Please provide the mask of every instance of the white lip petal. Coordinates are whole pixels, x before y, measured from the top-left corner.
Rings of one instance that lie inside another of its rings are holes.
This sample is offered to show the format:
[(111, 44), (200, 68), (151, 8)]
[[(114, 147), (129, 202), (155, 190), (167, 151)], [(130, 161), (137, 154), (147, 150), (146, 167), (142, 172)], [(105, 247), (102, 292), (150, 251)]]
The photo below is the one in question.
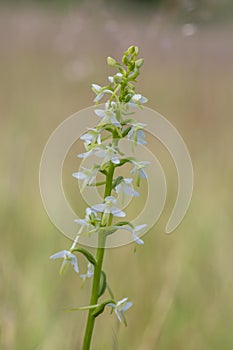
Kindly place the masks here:
[(133, 234), (132, 237), (135, 242), (140, 245), (143, 245), (144, 243), (145, 242), (141, 239), (135, 234)]

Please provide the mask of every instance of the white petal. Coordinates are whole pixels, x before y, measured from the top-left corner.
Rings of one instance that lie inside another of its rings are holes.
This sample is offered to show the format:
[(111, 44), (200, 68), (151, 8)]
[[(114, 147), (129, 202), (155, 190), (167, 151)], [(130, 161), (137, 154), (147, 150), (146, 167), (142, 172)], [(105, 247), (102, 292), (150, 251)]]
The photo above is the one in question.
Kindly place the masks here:
[(141, 224), (143, 225), (139, 225), (135, 227), (134, 231), (137, 232), (141, 231), (142, 230), (147, 227), (147, 224)]
[(87, 141), (85, 142), (89, 141), (91, 142), (91, 141), (93, 137), (93, 135), (87, 133), (87, 134), (82, 135), (80, 138), (82, 140)]
[(106, 206), (105, 204), (99, 204), (95, 205), (91, 208), (98, 212), (103, 212), (105, 210)]
[(63, 250), (59, 252), (54, 254), (51, 256), (50, 255), (50, 259), (64, 258), (65, 256), (68, 252), (67, 250)]
[(131, 178), (125, 178), (124, 181), (125, 183), (130, 184), (132, 183), (133, 179)]
[(105, 111), (104, 110), (96, 109), (94, 111), (97, 116), (103, 118), (101, 117), (105, 117)]
[(83, 153), (77, 155), (79, 156), (77, 157), (82, 158), (86, 158), (92, 155), (93, 154), (93, 150)]
[(105, 197), (104, 201), (107, 202), (108, 201), (112, 201), (112, 203), (116, 203), (116, 198), (113, 196), (109, 196)]
[(86, 215), (90, 215), (93, 211), (92, 212), (91, 208), (87, 207), (89, 208), (86, 208)]
[(126, 302), (122, 309), (122, 311), (126, 311), (134, 304), (131, 302)]
[(146, 172), (142, 169), (140, 169), (139, 174), (141, 178), (147, 178), (147, 176)]
[(78, 264), (76, 256), (73, 256), (71, 260), (71, 263), (76, 273), (77, 272), (78, 274), (79, 271)]
[(117, 309), (115, 307), (115, 310), (114, 310), (117, 317), (120, 322), (122, 322), (121, 316), (120, 315)]
[(86, 221), (83, 219), (75, 219), (74, 222), (75, 222), (82, 225), (86, 224)]
[(136, 168), (134, 167), (130, 172), (131, 174), (135, 174), (136, 172)]
[(139, 196), (139, 193), (129, 186), (128, 187), (127, 185), (123, 187), (125, 193), (130, 196)]
[(141, 95), (140, 102), (141, 103), (146, 103), (148, 100), (146, 97), (142, 96)]
[(119, 209), (115, 207), (111, 207), (110, 211), (114, 216), (119, 217), (125, 217), (126, 215), (124, 212)]
[(101, 86), (100, 86), (96, 84), (92, 84), (92, 88), (98, 92), (102, 89)]
[(141, 239), (135, 234), (132, 235), (133, 239), (137, 244), (142, 245), (144, 244), (144, 241)]
[(87, 177), (86, 176), (85, 174), (81, 172), (76, 172), (78, 173), (73, 173), (72, 175), (73, 177), (78, 179), (83, 180)]
[(95, 152), (95, 155), (100, 158), (104, 158), (106, 155), (106, 150), (99, 150)]
[(111, 162), (115, 164), (119, 164), (120, 162), (119, 158), (116, 156), (111, 158)]
[(117, 308), (119, 306), (128, 300), (127, 296), (126, 298), (124, 298), (117, 302)]
[(104, 95), (103, 91), (102, 93), (98, 94), (93, 101), (95, 102), (99, 102), (102, 98)]

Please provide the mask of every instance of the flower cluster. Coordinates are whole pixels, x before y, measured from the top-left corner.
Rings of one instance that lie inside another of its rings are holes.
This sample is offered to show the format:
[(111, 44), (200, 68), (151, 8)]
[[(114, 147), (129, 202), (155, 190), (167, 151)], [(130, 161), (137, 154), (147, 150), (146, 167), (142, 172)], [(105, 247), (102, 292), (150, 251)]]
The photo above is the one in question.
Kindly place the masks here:
[[(139, 196), (139, 192), (134, 189), (133, 184), (135, 179), (136, 186), (140, 187), (140, 180), (147, 177), (145, 169), (150, 162), (138, 160), (134, 157), (128, 157), (120, 150), (120, 141), (125, 138), (132, 142), (133, 148), (146, 143), (144, 130), (147, 124), (137, 122), (132, 116), (135, 108), (143, 109), (143, 104), (147, 102), (147, 98), (136, 92), (134, 84), (143, 64), (143, 59), (138, 59), (138, 47), (132, 46), (124, 53), (121, 63), (110, 57), (106, 58), (108, 65), (119, 70), (116, 74), (108, 77), (108, 84), (102, 87), (96, 84), (92, 84), (92, 89), (95, 94), (94, 102), (97, 104), (104, 99), (108, 98), (102, 109), (96, 108), (95, 113), (98, 119), (96, 127), (90, 128), (81, 137), (84, 143), (85, 151), (77, 156), (85, 161), (88, 157), (93, 157), (93, 164), (91, 168), (81, 167), (80, 171), (73, 173), (73, 177), (81, 182), (81, 192), (88, 186), (105, 186), (105, 195), (102, 202), (86, 209), (85, 218), (75, 220), (79, 227), (77, 236), (70, 250), (63, 250), (51, 256), (51, 259), (62, 258), (61, 274), (69, 262), (77, 273), (79, 273), (78, 262), (75, 252), (83, 254), (88, 259), (87, 272), (80, 275), (84, 281), (98, 274), (99, 282), (99, 290), (95, 305), (86, 308), (94, 309), (92, 317), (96, 316), (101, 313), (106, 305), (112, 307), (118, 319), (126, 324), (124, 312), (133, 305), (125, 298), (117, 302), (113, 299), (109, 303), (97, 304), (98, 299), (109, 286), (106, 280), (106, 275), (99, 264), (99, 260), (86, 250), (77, 246), (80, 235), (97, 233), (104, 244), (109, 234), (117, 234), (118, 229), (123, 229), (130, 233), (133, 241), (140, 246), (144, 243), (140, 236), (146, 228), (146, 224), (135, 226), (128, 221), (118, 221), (126, 217), (126, 213), (120, 209), (117, 201), (120, 195), (125, 196)], [(114, 176), (116, 169), (125, 165), (129, 163), (132, 167), (130, 172), (132, 177)], [(97, 182), (97, 175), (103, 177), (103, 181)]]

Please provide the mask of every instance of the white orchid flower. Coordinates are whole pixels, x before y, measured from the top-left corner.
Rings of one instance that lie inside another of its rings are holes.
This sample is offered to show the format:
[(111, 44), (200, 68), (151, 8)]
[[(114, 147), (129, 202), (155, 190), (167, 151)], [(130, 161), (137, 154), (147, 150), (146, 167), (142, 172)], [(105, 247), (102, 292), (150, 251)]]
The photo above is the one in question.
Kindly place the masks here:
[(83, 183), (81, 187), (81, 193), (85, 188), (87, 186), (93, 184), (93, 183), (95, 180), (97, 174), (101, 166), (95, 165), (93, 167), (89, 169), (82, 167), (81, 166), (82, 170), (83, 171), (74, 173), (73, 172), (72, 176), (77, 179), (83, 181)]
[(60, 269), (60, 274), (63, 274), (68, 263), (71, 263), (75, 272), (78, 273), (79, 271), (77, 257), (69, 251), (67, 250), (63, 250), (50, 256), (50, 259), (59, 259), (59, 258), (63, 259), (63, 261), (62, 265)]
[(111, 303), (107, 304), (107, 306), (109, 306), (113, 308), (116, 315), (119, 321), (121, 322), (123, 321), (126, 327), (127, 325), (127, 324), (125, 316), (125, 311), (126, 311), (134, 304), (131, 302), (127, 302), (128, 298), (124, 298), (122, 299), (116, 303), (117, 304)]

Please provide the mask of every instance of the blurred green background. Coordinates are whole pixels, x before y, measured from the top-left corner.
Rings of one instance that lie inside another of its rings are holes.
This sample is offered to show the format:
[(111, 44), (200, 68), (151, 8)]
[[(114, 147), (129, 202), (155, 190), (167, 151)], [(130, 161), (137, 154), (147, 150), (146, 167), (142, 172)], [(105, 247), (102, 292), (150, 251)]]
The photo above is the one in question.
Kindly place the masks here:
[[(82, 289), (80, 280), (71, 269), (64, 277), (58, 275), (59, 262), (49, 262), (49, 256), (55, 252), (69, 246), (70, 242), (58, 232), (45, 213), (40, 197), (38, 181), (39, 163), (43, 148), (52, 131), (67, 117), (75, 112), (92, 104), (93, 96), (90, 87), (92, 82), (104, 84), (111, 71), (105, 63), (106, 56), (120, 57), (122, 52), (131, 44), (138, 45), (145, 62), (137, 89), (149, 98), (148, 106), (158, 111), (171, 121), (181, 133), (190, 151), (195, 173), (195, 185), (191, 206), (179, 228), (170, 236), (164, 235), (164, 228), (175, 200), (177, 179), (172, 161), (159, 144), (154, 145), (158, 150), (168, 181), (168, 198), (162, 218), (145, 237), (145, 245), (134, 254), (134, 245), (107, 251), (105, 261), (112, 287), (119, 298), (129, 296), (135, 305), (127, 314), (128, 328), (119, 327), (116, 318), (106, 312), (99, 318), (96, 324), (93, 349), (204, 350), (233, 349), (232, 326), (233, 322), (232, 231), (232, 138), (233, 88), (232, 1), (153, 1), (133, 2), (69, 1), (27, 1), (0, 1), (0, 54), (1, 178), (0, 300), (0, 350), (44, 349), (81, 349), (86, 313), (66, 313), (63, 308), (88, 304), (90, 283)], [(85, 269), (84, 262), (80, 261), (81, 269)], [(72, 170), (77, 171), (75, 163)]]

